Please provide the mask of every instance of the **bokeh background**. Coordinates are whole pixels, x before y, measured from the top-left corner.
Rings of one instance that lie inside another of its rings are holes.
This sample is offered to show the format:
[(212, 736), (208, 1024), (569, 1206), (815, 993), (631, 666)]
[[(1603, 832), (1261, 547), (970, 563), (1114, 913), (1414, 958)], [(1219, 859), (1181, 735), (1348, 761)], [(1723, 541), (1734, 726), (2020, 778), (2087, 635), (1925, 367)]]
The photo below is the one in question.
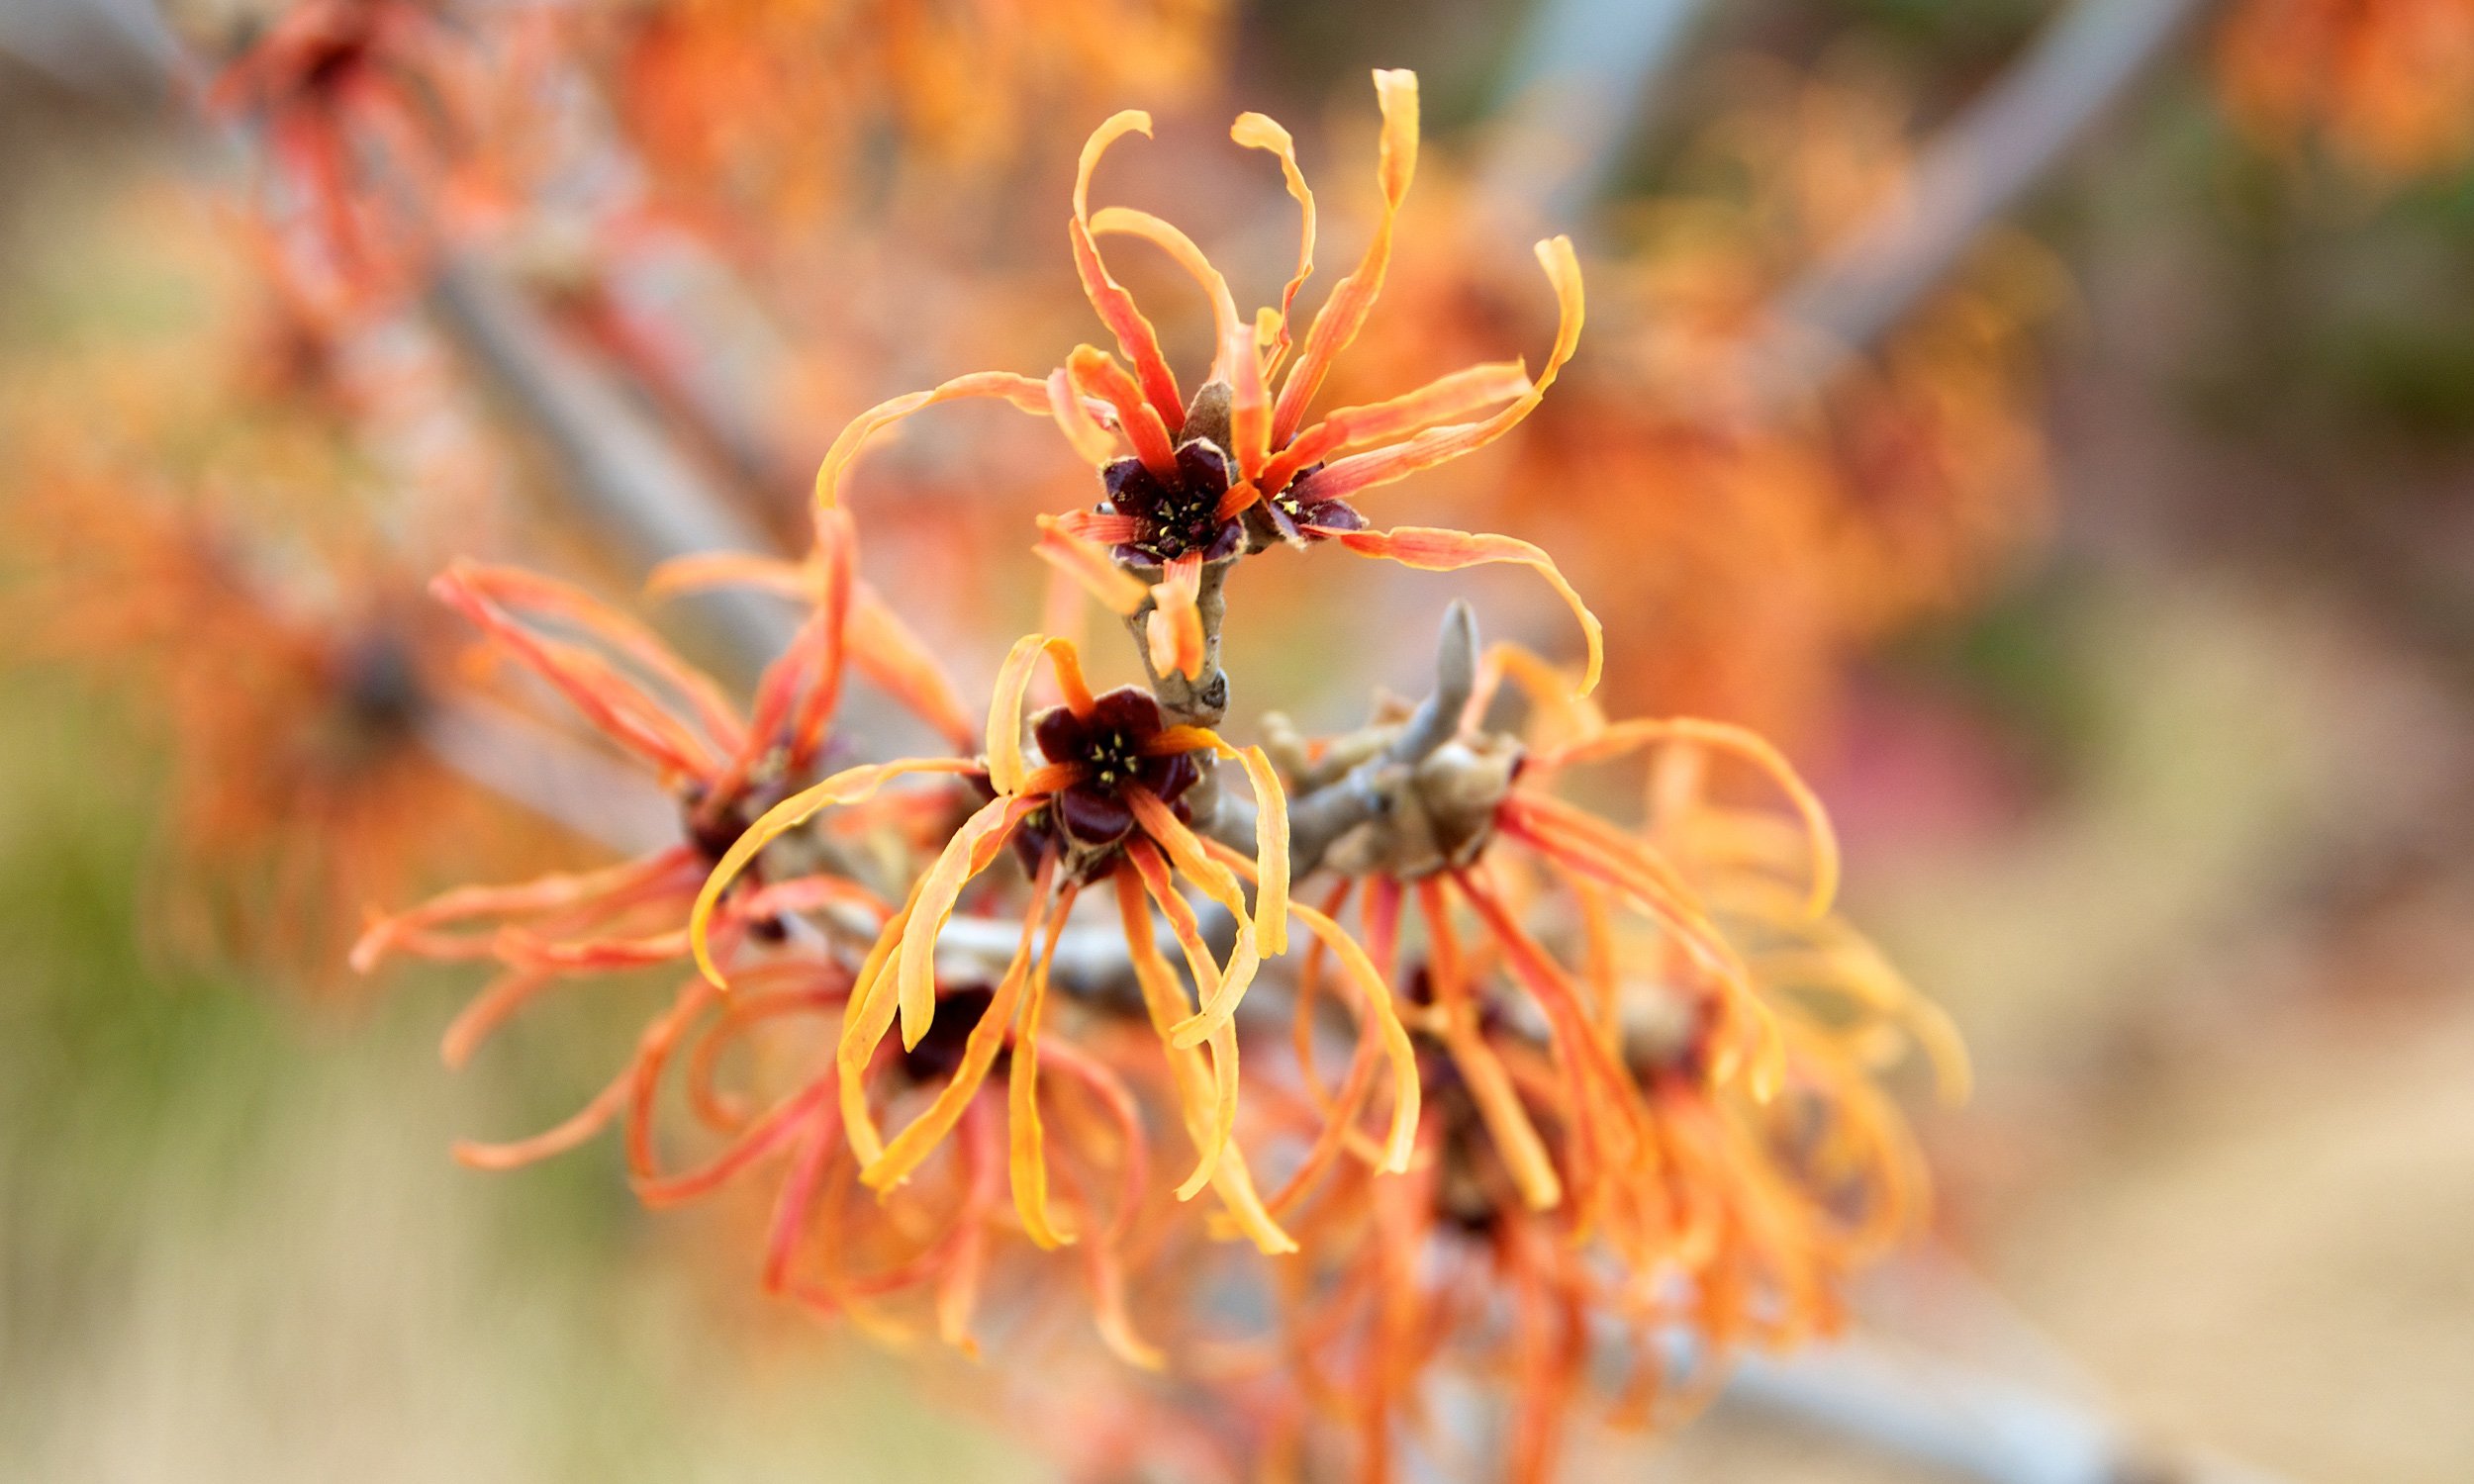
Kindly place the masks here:
[[(1556, 116), (1547, 2), (1232, 3), (1175, 19), (1193, 50), (952, 140), (954, 196), (884, 185), (795, 320), (797, 391), (780, 411), (796, 462), (874, 397), (1086, 336), (1056, 229), (1080, 134), (1122, 100), (1160, 110), (1164, 148), (1122, 177), (1269, 275), (1287, 248), (1280, 196), (1216, 139), (1222, 119), (1260, 107), (1298, 132), (1336, 241), (1362, 241), (1372, 128), (1367, 66), (1419, 69), (1430, 137), (1390, 310), (1368, 343), (1407, 367), (1539, 350), (1548, 313), (1518, 235), (1536, 222), (1581, 235), (1596, 336), (1533, 426), (1421, 499), (1553, 547), (1608, 616), (1621, 699), (1769, 726), (1818, 782), (1848, 835), (1852, 909), (1957, 1021), (1978, 1060), (1973, 1101), (1918, 1113), (1944, 1188), (1933, 1249), (1861, 1290), (1867, 1324), (2094, 1407), (2164, 1447), (2214, 1449), (2298, 1481), (2461, 1484), (2474, 1466), (2474, 188), (2462, 119), (2397, 124), (2418, 86), (2474, 115), (2474, 86), (2350, 60), (2306, 5), (2203, 5), (1877, 342), (1859, 385), (1771, 448), (1713, 444), (1689, 401), (1710, 338), (1820, 260), (2033, 46), (2060, 8), (2019, 0), (1753, 0), (1681, 10), (1681, 38), (1587, 168), (1523, 155), (1513, 124)], [(156, 681), (112, 680), (47, 641), (45, 450), (93, 439), (115, 450), (96, 477), (321, 484), (319, 454), (267, 453), (291, 394), (223, 397), (252, 279), (203, 201), (243, 195), (244, 169), (151, 78), (143, 11), (13, 0), (0, 39), (0, 480), (13, 509), (0, 750), (0, 1478), (66, 1481), (1047, 1478), (993, 1423), (943, 1399), (954, 1361), (907, 1367), (760, 1303), (742, 1274), (704, 1259), (727, 1214), (637, 1210), (606, 1146), (504, 1178), (450, 1163), (456, 1134), (537, 1126), (592, 1089), (625, 1026), (530, 1028), (453, 1076), (433, 1047), (466, 985), (443, 974), (341, 989), (177, 929), (176, 759)], [(1375, 685), (1412, 690), (1448, 581), (1289, 566), (1245, 596), (1265, 616), (1230, 641), (1261, 705), (1339, 723)], [(1036, 577), (999, 534), (1069, 479), (989, 496), (991, 452), (903, 455), (922, 492), (871, 551), (887, 577), (957, 543), (987, 574), (943, 627), (973, 683), (1037, 607)], [(1575, 1478), (1863, 1481), (1946, 1477), (1769, 1409), (1726, 1403), (1671, 1438), (1593, 1440)], [(1561, 613), (1512, 578), (1473, 585), (1490, 627), (1552, 641)], [(1353, 653), (1316, 642), (1315, 603), (1380, 612)], [(1581, 183), (1526, 196), (1490, 217), (1489, 169)], [(2264, 74), (2281, 58), (2330, 91), (2280, 114)], [(178, 28), (209, 56), (243, 16), (201, 5)], [(522, 495), (556, 471), (519, 457), (489, 478)], [(544, 283), (560, 271), (538, 240), (508, 250)], [(929, 136), (870, 125), (877, 154)], [(910, 253), (897, 292), (866, 275)]]

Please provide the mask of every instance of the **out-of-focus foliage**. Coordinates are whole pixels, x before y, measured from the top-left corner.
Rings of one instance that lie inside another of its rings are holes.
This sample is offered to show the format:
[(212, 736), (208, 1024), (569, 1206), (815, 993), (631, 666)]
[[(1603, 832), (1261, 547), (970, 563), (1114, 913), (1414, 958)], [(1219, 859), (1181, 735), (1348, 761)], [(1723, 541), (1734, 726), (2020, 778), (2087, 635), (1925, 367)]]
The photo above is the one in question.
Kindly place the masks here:
[[(1277, 1034), (1248, 1033), (1248, 1149), (1275, 1217), (1318, 1244), (1291, 1292), (1294, 1346), (1214, 1350), (1221, 1276), (1257, 1259), (1200, 1242), (1153, 1169), (1156, 1199), (1101, 1202), (1091, 1187), (1125, 1173), (1107, 1083), (1201, 1113), (1148, 1024), (1053, 1000), (1042, 1097), (1055, 1214), (1087, 1237), (1124, 1209), (1132, 1295), (1111, 1302), (1099, 1246), (1038, 1254), (996, 1180), (1012, 1067), (1000, 1063), (917, 1182), (880, 1208), (847, 1162), (818, 1208), (857, 1246), (785, 1248), (811, 1147), (777, 1137), (758, 1096), (822, 1085), (824, 1001), (852, 986), (750, 982), (737, 1007), (674, 976), (699, 865), (534, 1006), (536, 985), (482, 1000), (481, 1021), (528, 1007), (452, 1084), (414, 1066), (450, 1017), (426, 974), (359, 1002), (346, 1036), (253, 981), (327, 986), (371, 908), (601, 858), (440, 764), (459, 717), (607, 763), (522, 669), (471, 645), (419, 589), (453, 556), (551, 569), (656, 623), (729, 684), (734, 661), (685, 608), (636, 603), (637, 556), (558, 494), (570, 451), (440, 329), (439, 275), (476, 261), (579, 356), (750, 526), (805, 550), (813, 462), (861, 407), (983, 365), (1042, 372), (1094, 334), (1065, 250), (1072, 152), (1120, 106), (1158, 114), (1158, 139), (1107, 164), (1100, 194), (1184, 222), (1255, 304), (1292, 272), (1293, 207), (1270, 161), (1220, 136), (1229, 113), (1259, 107), (1295, 125), (1330, 262), (1299, 313), (1355, 260), (1380, 207), (1356, 162), (1375, 144), (1364, 67), (1416, 65), (1426, 76), (1428, 143), (1368, 333), (1333, 375), (1334, 404), (1364, 403), (1546, 343), (1552, 301), (1490, 196), (1488, 125), (1533, 9), (1443, 2), (1313, 8), (1085, 0), (1053, 13), (907, 2), (460, 7), (378, 1), (182, 14), (202, 56), (248, 55), (215, 125), (16, 130), (1, 298), (10, 796), (0, 805), (0, 907), (24, 947), (0, 1018), (0, 1472), (448, 1478), (512, 1459), (536, 1473), (1011, 1475), (993, 1450), (948, 1459), (937, 1432), (744, 1293), (764, 1251), (848, 1282), (929, 1242), (932, 1300), (903, 1317), (968, 1334), (967, 1276), (994, 1294), (991, 1347), (1084, 1328), (1094, 1302), (1229, 1387), (1216, 1414), (1125, 1385), (1123, 1366), (1075, 1352), (1022, 1384), (967, 1389), (1094, 1478), (1141, 1463), (1207, 1476), (1338, 1417), (1378, 1456), (1413, 1410), (1421, 1326), (1465, 1318), (1467, 1293), (1501, 1291), (1517, 1323), (1473, 1347), (1519, 1466), (1576, 1477), (1855, 1478), (1850, 1465), (1740, 1415), (1698, 1423), (1644, 1465), (1635, 1443), (1548, 1424), (1580, 1394), (1569, 1339), (1600, 1273), (1532, 1206), (1540, 1169), (1584, 1174), (1563, 1129), (1570, 1031), (1501, 1019), (1566, 982), (1697, 1017), (1743, 1003), (1674, 954), (1674, 923), (1609, 927), (1582, 879), (1508, 866), (1502, 903), (1546, 951), (1485, 919), (1491, 898), (1449, 896), (1494, 1019), (1457, 1030), (1413, 881), (1370, 888), (1344, 924), (1396, 975), (1426, 1084), (1426, 1158), (1395, 1177), (1323, 1129), (1381, 1140), (1397, 1087), (1373, 1004), (1334, 974), (1325, 990), (1358, 1009), (1312, 1081), (1283, 1073)], [(1552, 393), (1501, 448), (1371, 495), (1365, 515), (1506, 533), (1551, 551), (1609, 631), (1609, 710), (1701, 711), (1772, 731), (1808, 766), (1850, 840), (1855, 907), (1978, 1053), (1985, 1091), (1966, 1113), (1923, 1112), (1918, 1140), (1940, 1177), (1935, 1232), (2126, 1393), (2138, 1420), (2315, 1476), (2450, 1480), (2467, 1444), (2452, 1398), (2467, 1361), (2455, 1213), (2468, 1201), (2462, 743), (2474, 672), (2474, 16), (2454, 0), (2236, 0), (2194, 29), (2027, 211), (1986, 234), (1851, 369), (1778, 404), (1739, 358), (1801, 276), (1861, 224), (1894, 211), (1935, 132), (2014, 61), (2045, 9), (2023, 5), (1727, 6), (1704, 18), (1574, 232), (1590, 323)], [(1703, 1065), (1751, 1022), (1610, 1031), (1656, 1127), (1705, 1172), (1667, 1229), (1609, 1179), (1599, 1230), (1694, 1286), (1691, 1324), (1779, 1341), (1829, 1328), (1853, 1257), (1915, 1218), (1914, 1156), (1871, 1079), (1902, 1036), (1943, 1039), (1858, 939), (1782, 929), (1772, 896), (1812, 863), (1775, 818), (1738, 823), (1731, 786), (1696, 832), (1675, 750), (1572, 799), (1629, 821), (1664, 818), (1659, 857), (1740, 888), (1728, 937), (1770, 957), (1763, 995), (1848, 988), (1877, 1019), (1800, 1005), (1777, 1103)], [(870, 456), (851, 486), (857, 576), (951, 665), (974, 721), (1013, 634), (1087, 622), (1026, 559), (1031, 512), (1089, 507), (1092, 477), (1011, 415), (946, 410)], [(1332, 733), (1369, 685), (1423, 686), (1430, 607), (1459, 581), (1280, 554), (1233, 582), (1236, 741), (1267, 708)], [(607, 1150), (513, 1180), (449, 1173), (435, 1154), (454, 1136), (613, 1116), (650, 1050), (666, 1137), (695, 1118), (768, 1173), (684, 1212), (638, 1213)], [(809, 766), (910, 751), (888, 665), (843, 696), (847, 724), (788, 768), (760, 753), (621, 808), (607, 769), (582, 820), (685, 830), (716, 856)], [(1936, 1258), (1856, 1290), (1866, 1320), (2004, 1366)], [(1213, 357), (1208, 301), (1172, 262), (1112, 241), (1110, 263), (1158, 318), (1171, 362)], [(854, 809), (842, 839), (898, 903), (908, 851), (953, 831), (944, 802)], [(898, 1128), (965, 1054), (957, 1017), (1002, 984), (953, 984), (917, 1056), (879, 1059)], [(1488, 631), (1565, 643), (1553, 599), (1516, 581), (1478, 581)], [(1453, 848), (1450, 788), (1505, 771), (1480, 753), (1395, 829)], [(1084, 634), (1095, 671), (1187, 663), (1174, 635), (1115, 652), (1113, 618)], [(1534, 773), (1491, 827), (1575, 829)], [(1394, 726), (1298, 744), (1279, 770), (1292, 786)], [(725, 898), (723, 935), (761, 959), (772, 917)], [(458, 948), (504, 969), (544, 945), (493, 929)], [(1538, 756), (1575, 721), (1534, 696), (1520, 720)], [(1797, 1131), (1835, 1120), (1871, 1131), (1815, 1150)]]

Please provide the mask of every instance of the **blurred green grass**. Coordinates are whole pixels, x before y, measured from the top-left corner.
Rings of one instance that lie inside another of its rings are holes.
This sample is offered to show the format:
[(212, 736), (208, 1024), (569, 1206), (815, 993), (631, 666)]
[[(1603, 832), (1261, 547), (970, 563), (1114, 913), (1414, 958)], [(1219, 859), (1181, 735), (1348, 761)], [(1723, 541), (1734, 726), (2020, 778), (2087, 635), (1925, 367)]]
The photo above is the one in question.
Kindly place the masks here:
[(437, 1066), (434, 1036), (467, 984), (438, 976), (345, 1007), (308, 1008), (282, 987), (146, 952), (143, 878), (156, 835), (158, 759), (105, 706), (53, 680), (17, 674), (0, 681), (0, 940), (11, 947), (0, 995), (0, 1478), (101, 1480), (998, 1478), (1013, 1476), (980, 1426), (929, 1409), (879, 1363), (788, 1316), (757, 1309), (741, 1232), (636, 1210), (608, 1143), (512, 1176), (466, 1172), (446, 1158), (451, 1136), (527, 1129), (555, 1119), (590, 1091), (603, 1036), (557, 1027), (520, 1038), (459, 1077)]

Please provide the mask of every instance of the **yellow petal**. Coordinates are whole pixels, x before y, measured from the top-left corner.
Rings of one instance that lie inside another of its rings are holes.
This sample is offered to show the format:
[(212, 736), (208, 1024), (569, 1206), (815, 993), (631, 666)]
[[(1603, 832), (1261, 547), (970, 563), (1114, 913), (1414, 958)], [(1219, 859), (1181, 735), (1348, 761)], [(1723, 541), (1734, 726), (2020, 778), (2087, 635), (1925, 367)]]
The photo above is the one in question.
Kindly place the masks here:
[(1359, 990), (1369, 1013), (1378, 1019), (1393, 1072), (1394, 1094), (1391, 1124), (1383, 1149), (1381, 1168), (1395, 1172), (1406, 1171), (1414, 1153), (1416, 1127), (1421, 1105), (1421, 1086), (1414, 1050), (1400, 1022), (1387, 985), (1361, 945), (1334, 921), (1312, 907), (1292, 901), (1288, 908), (1334, 955)]
[(1071, 902), (1070, 892), (1049, 911), (1046, 938), (1019, 1013), (1008, 1075), (1009, 1175), (1016, 1211), (1031, 1242), (1047, 1251), (1076, 1241), (1076, 1234), (1054, 1219), (1051, 1211), (1044, 1149), (1044, 1132), (1037, 1101), (1038, 1036), (1051, 966)]
[(1185, 995), (1153, 938), (1145, 883), (1133, 865), (1119, 869), (1115, 881), (1127, 950), (1153, 1025), (1161, 1035), (1180, 1093), (1180, 1106), (1190, 1137), (1211, 1162), (1213, 1183), (1236, 1226), (1266, 1254), (1296, 1252), (1297, 1245), (1265, 1209), (1248, 1172), (1241, 1151), (1217, 1129), (1215, 1087), (1195, 1052), (1165, 1046), (1170, 1026), (1185, 1012)]
[(689, 931), (690, 948), (704, 976), (717, 987), (726, 987), (725, 981), (710, 952), (709, 933), (712, 915), (723, 891), (766, 846), (825, 808), (853, 803), (869, 796), (891, 779), (910, 774), (972, 772), (977, 765), (959, 760), (931, 759), (857, 766), (836, 774), (781, 801), (756, 820), (723, 855), (710, 875), (690, 912)]
[(1260, 746), (1251, 746), (1240, 755), (1257, 803), (1257, 869), (1259, 881), (1254, 917), (1258, 944), (1264, 957), (1279, 957), (1287, 951), (1286, 927), (1290, 866), (1288, 817), (1285, 792), (1266, 753)]
[(1028, 972), (1034, 937), (1047, 904), (1046, 873), (1026, 916), (1016, 952), (967, 1040), (960, 1065), (926, 1109), (888, 1141), (880, 1154), (862, 1167), (861, 1182), (881, 1192), (903, 1181), (931, 1154), (958, 1122), (989, 1073), (1011, 1029)]
[(896, 972), (901, 1030), (904, 1049), (914, 1048), (930, 1027), (935, 1009), (935, 944), (965, 885), (995, 853), (981, 847), (1000, 844), (1032, 806), (1021, 799), (1000, 795), (978, 810), (960, 827), (924, 878), (902, 945)]
[(1022, 739), (1023, 698), (1046, 639), (1044, 635), (1033, 634), (1017, 639), (1000, 665), (991, 701), (985, 743), (991, 786), (1000, 797), (1020, 792), (1025, 767)]

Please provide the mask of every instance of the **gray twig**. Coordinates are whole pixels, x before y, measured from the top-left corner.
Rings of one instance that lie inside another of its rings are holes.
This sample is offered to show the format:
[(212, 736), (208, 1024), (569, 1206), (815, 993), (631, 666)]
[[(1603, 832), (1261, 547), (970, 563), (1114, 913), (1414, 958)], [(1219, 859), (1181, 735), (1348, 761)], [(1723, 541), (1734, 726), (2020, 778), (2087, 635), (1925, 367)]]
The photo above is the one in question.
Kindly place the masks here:
[(1175, 670), (1164, 676), (1152, 666), (1146, 626), (1155, 606), (1148, 602), (1124, 619), (1149, 683), (1171, 724), (1214, 727), (1224, 718), (1229, 698), (1229, 683), (1220, 663), (1222, 629), (1225, 617), (1225, 584), (1233, 559), (1205, 564), (1201, 570), (1197, 604), (1203, 636), (1204, 657), (1200, 677), (1191, 680)]
[(1477, 173), (1486, 199), (1518, 216), (1562, 224), (1577, 217), (1604, 188), (1647, 120), (1651, 107), (1709, 0), (1544, 0), (1532, 10), (1503, 90), (1502, 120)]
[(162, 102), (182, 64), (179, 43), (158, 9), (144, 0), (22, 0), (0, 7), (0, 53), (15, 57), (61, 84), (102, 102), (135, 111)]
[(1786, 1415), (1878, 1448), (1985, 1484), (2129, 1484), (2133, 1481), (2170, 1481), (2174, 1484), (2277, 1484), (2273, 1477), (2239, 1464), (2152, 1443), (2095, 1407), (1924, 1352), (1874, 1340), (1854, 1339), (1781, 1358), (1752, 1357), (1738, 1363), (1725, 1392), (1727, 1402)]
[(1381, 751), (1358, 765), (1337, 781), (1292, 801), (1289, 808), (1291, 870), (1300, 879), (1314, 870), (1332, 844), (1352, 829), (1382, 812), (1396, 782), (1454, 736), (1475, 686), (1477, 638), (1473, 611), (1465, 601), (1455, 601), (1447, 611), (1438, 640), (1435, 688)]
[(1744, 366), (1760, 401), (1773, 408), (1826, 383), (1857, 352), (1899, 322), (1951, 269), (1988, 223), (2013, 208), (2203, 8), (2207, 0), (2076, 0), (2017, 64), (1925, 147), (1905, 188), (1778, 297), (1771, 318), (1772, 328), (1746, 349)]
[[(646, 566), (681, 555), (769, 549), (763, 536), (731, 511), (727, 503), (590, 360), (564, 342), (521, 293), (472, 256), (450, 253), (438, 266), (429, 296), (433, 317), (447, 335), (478, 362), (530, 428), (546, 442), (579, 509), (633, 558)], [(786, 648), (797, 628), (791, 612), (779, 600), (742, 590), (723, 590), (695, 600), (749, 674)]]

